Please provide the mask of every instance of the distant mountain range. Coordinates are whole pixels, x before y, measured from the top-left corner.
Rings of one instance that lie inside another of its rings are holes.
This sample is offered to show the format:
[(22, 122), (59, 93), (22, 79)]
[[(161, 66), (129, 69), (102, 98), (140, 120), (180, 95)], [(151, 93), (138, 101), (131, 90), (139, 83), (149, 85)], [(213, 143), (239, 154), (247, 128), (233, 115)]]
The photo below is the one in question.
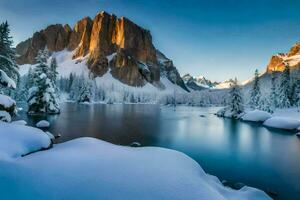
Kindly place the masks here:
[(194, 77), (189, 74), (185, 74), (182, 78), (187, 87), (191, 90), (195, 90), (198, 91), (208, 89), (225, 89), (230, 88), (233, 83), (233, 80), (231, 79), (221, 82), (211, 81), (207, 79), (203, 76)]

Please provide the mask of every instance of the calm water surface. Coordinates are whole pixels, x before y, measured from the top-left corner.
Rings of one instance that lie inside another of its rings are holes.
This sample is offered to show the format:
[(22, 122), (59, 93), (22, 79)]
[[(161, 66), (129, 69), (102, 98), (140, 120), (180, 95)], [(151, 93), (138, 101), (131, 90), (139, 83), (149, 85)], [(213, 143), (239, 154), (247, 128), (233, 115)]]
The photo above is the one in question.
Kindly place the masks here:
[(25, 112), (21, 112), (19, 118), (25, 119), (32, 125), (41, 119), (48, 119), (51, 123), (50, 132), (63, 135), (57, 142), (61, 142), (80, 137), (95, 137), (115, 144), (128, 145), (134, 142), (139, 142), (143, 146), (159, 146), (182, 151), (194, 159), (203, 167), (206, 172), (217, 176), (222, 180), (227, 180), (235, 182), (241, 182), (253, 187), (276, 192), (279, 200), (300, 200), (300, 139), (290, 132), (271, 130), (264, 127), (254, 124), (219, 118), (213, 115), (218, 108), (177, 107), (175, 111), (172, 107), (161, 107), (157, 105), (105, 105), (101, 104), (89, 105), (70, 103), (66, 103), (61, 106), (62, 111), (60, 115), (47, 117), (36, 116), (28, 118)]

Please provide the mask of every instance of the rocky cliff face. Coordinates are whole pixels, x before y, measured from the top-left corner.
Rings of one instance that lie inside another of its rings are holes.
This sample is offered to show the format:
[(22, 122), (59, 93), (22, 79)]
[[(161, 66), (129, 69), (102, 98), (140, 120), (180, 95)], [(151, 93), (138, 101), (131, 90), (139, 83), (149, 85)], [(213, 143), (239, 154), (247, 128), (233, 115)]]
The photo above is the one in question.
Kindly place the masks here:
[[(100, 12), (92, 19), (88, 17), (84, 18), (76, 23), (73, 29), (68, 25), (64, 25), (58, 24), (49, 26), (45, 29), (35, 33), (31, 38), (17, 45), (16, 50), (18, 55), (17, 60), (18, 64), (23, 64), (27, 63), (34, 64), (38, 50), (48, 48), (50, 52), (60, 51), (66, 49), (73, 52), (73, 59), (80, 57), (88, 56), (87, 66), (95, 76), (101, 76), (109, 71), (117, 79), (126, 84), (133, 86), (143, 86), (148, 82), (156, 85), (160, 80), (161, 74), (163, 74), (172, 82), (187, 90), (178, 72), (174, 66), (171, 60), (167, 59), (164, 55), (157, 51), (152, 43), (152, 38), (150, 32), (140, 27), (131, 21), (124, 17), (118, 18), (105, 12)], [(107, 57), (111, 57), (110, 61)]]
[(300, 67), (300, 43), (296, 43), (290, 50), (287, 54), (285, 53), (281, 53), (272, 56), (269, 63), (267, 67), (267, 72), (269, 73), (273, 71), (278, 71), (280, 72), (284, 70), (286, 64), (290, 66), (292, 70), (297, 68)]

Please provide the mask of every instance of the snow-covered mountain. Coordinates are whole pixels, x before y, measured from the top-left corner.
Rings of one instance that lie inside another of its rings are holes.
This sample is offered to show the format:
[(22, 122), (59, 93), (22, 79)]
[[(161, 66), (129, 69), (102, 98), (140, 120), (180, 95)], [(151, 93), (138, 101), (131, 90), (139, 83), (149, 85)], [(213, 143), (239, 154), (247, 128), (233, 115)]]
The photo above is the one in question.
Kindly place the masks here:
[(233, 83), (233, 80), (231, 79), (221, 82), (214, 82), (210, 80), (209, 80), (203, 76), (194, 77), (189, 74), (185, 74), (182, 78), (186, 85), (189, 89), (198, 91), (208, 89), (225, 89), (230, 88)]
[(36, 56), (39, 50), (46, 48), (52, 53), (52, 57), (56, 57), (59, 68), (58, 70), (61, 76), (68, 76), (71, 72), (82, 73), (82, 71), (100, 79), (111, 75), (111, 81), (119, 81), (121, 85), (129, 86), (135, 88), (147, 88), (149, 84), (157, 90), (164, 90), (168, 89), (181, 88), (179, 91), (188, 91), (176, 68), (171, 60), (154, 47), (150, 31), (144, 29), (128, 19), (124, 17), (119, 18), (114, 15), (104, 12), (100, 12), (93, 19), (86, 17), (77, 22), (73, 29), (67, 24), (63, 25), (59, 24), (51, 25), (41, 31), (34, 33), (32, 37), (17, 45), (16, 50), (18, 56), (17, 61), (20, 66), (20, 70), (24, 72), (29, 65), (34, 65)]
[(234, 81), (233, 79), (228, 79), (230, 80), (227, 80), (220, 82), (217, 84), (216, 84), (214, 88), (217, 89), (227, 89), (231, 87), (233, 85)]
[(185, 84), (190, 90), (194, 90), (198, 91), (203, 90), (209, 88), (208, 85), (203, 85), (205, 84), (198, 83), (197, 79), (193, 77), (189, 74), (185, 74), (182, 78)]

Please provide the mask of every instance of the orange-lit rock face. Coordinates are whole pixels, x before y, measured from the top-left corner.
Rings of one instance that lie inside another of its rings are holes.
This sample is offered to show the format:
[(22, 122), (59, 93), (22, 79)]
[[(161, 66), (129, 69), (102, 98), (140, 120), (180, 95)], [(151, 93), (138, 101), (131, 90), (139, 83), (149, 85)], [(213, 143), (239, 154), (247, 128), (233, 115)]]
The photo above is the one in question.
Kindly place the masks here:
[(76, 58), (76, 57), (85, 56), (89, 51), (89, 47), (90, 37), (92, 26), (92, 20), (88, 17), (86, 17), (76, 23), (70, 37), (68, 45), (68, 50), (72, 50), (76, 49), (76, 51), (73, 57)]
[(298, 43), (294, 45), (287, 54), (279, 54), (272, 56), (269, 63), (267, 67), (267, 72), (278, 71), (282, 71), (285, 69), (285, 65), (287, 65), (289, 66), (291, 70), (298, 69), (300, 66), (300, 43)]
[[(116, 69), (112, 70), (112, 74), (117, 77), (123, 82), (132, 85), (143, 85), (144, 81), (140, 81), (140, 76), (138, 66), (135, 62), (140, 61), (157, 66), (150, 69), (150, 70), (153, 75), (153, 80), (159, 80), (159, 68), (157, 64), (156, 51), (152, 43), (150, 32), (138, 26), (129, 20), (123, 17), (118, 19), (116, 16), (102, 12), (97, 14), (93, 21), (93, 27), (91, 33), (90, 45), (89, 49), (90, 55), (88, 63), (90, 68), (93, 70), (101, 72), (100, 75), (107, 70), (107, 65), (104, 61), (100, 63), (96, 61), (101, 59), (117, 51), (117, 57), (118, 59), (122, 58), (122, 64), (119, 60), (117, 63)], [(118, 51), (124, 49), (127, 51)], [(129, 61), (128, 57), (132, 59)], [(125, 72), (128, 75), (124, 75)], [(125, 68), (127, 69), (120, 69)]]
[(110, 15), (104, 12), (102, 12), (95, 17), (93, 21), (93, 27), (91, 35), (90, 48), (91, 54), (103, 54), (108, 55), (112, 53), (121, 48), (129, 50), (133, 55), (137, 59), (144, 62), (150, 61), (152, 62), (156, 62), (156, 58), (155, 49), (152, 43), (152, 39), (149, 31), (143, 29), (124, 17), (117, 19), (115, 15)]
[(277, 71), (283, 71), (285, 66), (284, 64), (283, 55), (276, 55), (272, 56), (268, 65), (267, 70), (268, 72)]

